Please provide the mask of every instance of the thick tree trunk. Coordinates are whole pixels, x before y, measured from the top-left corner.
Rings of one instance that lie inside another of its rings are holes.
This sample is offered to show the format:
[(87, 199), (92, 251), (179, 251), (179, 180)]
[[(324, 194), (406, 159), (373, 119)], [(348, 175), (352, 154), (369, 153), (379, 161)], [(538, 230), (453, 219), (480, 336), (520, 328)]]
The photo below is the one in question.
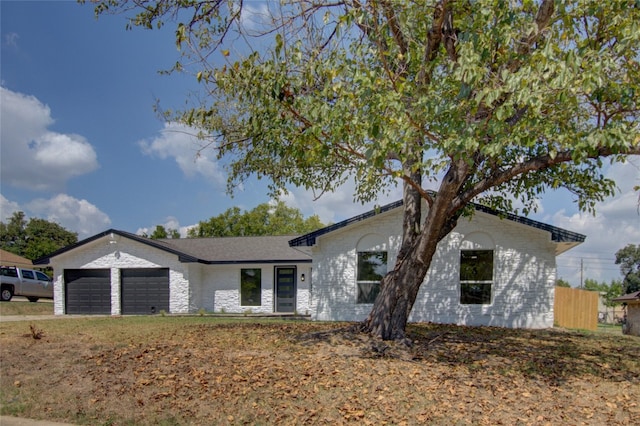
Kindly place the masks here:
[(406, 183), (403, 196), (404, 202), (403, 241), (393, 270), (383, 277), (380, 287), (380, 291), (374, 303), (372, 310), (362, 326), (362, 330), (385, 340), (404, 340), (406, 325), (420, 288), (428, 271), (439, 242), (455, 228), (462, 209), (451, 211), (452, 202), (466, 179), (469, 165), (462, 159), (452, 165), (444, 178), (441, 186), (429, 209), (424, 224), (420, 230), (421, 201), (415, 189), (410, 189)]
[(424, 263), (415, 259), (416, 251), (407, 252), (404, 260), (399, 260), (394, 270), (386, 275), (381, 282), (381, 288), (373, 308), (363, 326), (365, 331), (384, 340), (403, 340), (405, 336), (405, 330), (409, 315), (411, 311), (421, 285), (428, 270), (429, 263)]

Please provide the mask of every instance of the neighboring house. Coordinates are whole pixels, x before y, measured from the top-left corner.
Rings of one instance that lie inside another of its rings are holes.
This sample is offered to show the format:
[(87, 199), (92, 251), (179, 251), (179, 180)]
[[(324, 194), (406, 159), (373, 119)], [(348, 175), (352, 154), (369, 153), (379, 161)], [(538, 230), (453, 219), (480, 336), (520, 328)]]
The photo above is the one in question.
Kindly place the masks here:
[(598, 313), (598, 322), (602, 323), (613, 324), (618, 324), (622, 319), (624, 314), (622, 306), (617, 305), (607, 306), (606, 293), (604, 292), (599, 292)]
[(311, 259), (307, 251), (289, 247), (290, 236), (266, 237), (244, 237), (155, 240), (121, 231), (111, 229), (62, 249), (44, 258), (36, 260), (36, 264), (50, 264), (54, 270), (54, 309), (56, 314), (119, 314), (193, 313), (203, 309), (210, 312), (263, 313), (309, 313), (309, 280)]
[(626, 310), (625, 321), (622, 328), (623, 334), (627, 334), (631, 335), (640, 336), (640, 291), (621, 296), (611, 300), (614, 302), (622, 303)]
[[(471, 218), (460, 218), (455, 229), (440, 242), (429, 271), (421, 288), (409, 319), (414, 322), (427, 322), (531, 328), (545, 328), (554, 326), (554, 287), (556, 279), (556, 256), (583, 242), (586, 236), (515, 215), (502, 213), (474, 204), (475, 212)], [(291, 245), (295, 247), (311, 247), (313, 261), (311, 318), (319, 320), (364, 320), (369, 313), (378, 290), (380, 277), (394, 264), (401, 243), (402, 227), (402, 202), (397, 202), (292, 240)]]
[(0, 265), (5, 266), (12, 266), (24, 268), (33, 268), (33, 264), (32, 261), (23, 257), (7, 251), (0, 248)]
[[(85, 313), (123, 314), (194, 313), (201, 309), (209, 311), (268, 313), (293, 312), (310, 315), (315, 320), (361, 320), (367, 317), (378, 290), (380, 279), (395, 262), (402, 235), (402, 202), (397, 202), (299, 237), (253, 237), (155, 240), (116, 230), (109, 230), (38, 260), (37, 264), (51, 264), (54, 269), (56, 314)], [(522, 217), (498, 212), (475, 204), (472, 218), (460, 218), (457, 226), (440, 244), (410, 317), (411, 321), (532, 328), (553, 327), (554, 287), (556, 279), (556, 256), (583, 242), (585, 236)]]

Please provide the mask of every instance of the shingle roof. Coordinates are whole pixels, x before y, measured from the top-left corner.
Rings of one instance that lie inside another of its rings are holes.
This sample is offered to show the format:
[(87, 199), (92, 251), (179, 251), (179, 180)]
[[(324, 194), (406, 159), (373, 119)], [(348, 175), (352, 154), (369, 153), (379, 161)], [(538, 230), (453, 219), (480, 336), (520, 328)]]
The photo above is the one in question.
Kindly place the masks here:
[(176, 255), (181, 262), (189, 263), (218, 264), (257, 263), (311, 262), (309, 249), (290, 247), (288, 243), (294, 236), (227, 237), (221, 238), (168, 239), (156, 240), (119, 230), (109, 229), (72, 245), (63, 248), (42, 258), (35, 260), (34, 264), (48, 264), (52, 258), (96, 240), (107, 236), (116, 235), (130, 239)]
[[(551, 240), (557, 243), (580, 243), (584, 241), (587, 236), (570, 231), (524, 217), (515, 215), (510, 213), (501, 212), (476, 203), (470, 203), (476, 210), (522, 224), (546, 231), (551, 234)], [(399, 208), (403, 205), (403, 201), (400, 200), (343, 221), (293, 239), (288, 243), (293, 247), (311, 246), (315, 244), (318, 237), (336, 230), (377, 215), (386, 212)]]
[(32, 261), (16, 254), (0, 249), (0, 264), (4, 266), (32, 267), (33, 265)]
[(627, 294), (626, 294), (622, 296), (612, 299), (613, 302), (625, 302), (636, 301), (640, 300), (640, 291), (639, 291), (631, 293)]
[(307, 248), (298, 249), (289, 246), (288, 242), (294, 236), (258, 236), (255, 237), (194, 238), (160, 240), (160, 241), (185, 253), (189, 253), (198, 257), (200, 262), (210, 264), (255, 263), (311, 262), (310, 254)]

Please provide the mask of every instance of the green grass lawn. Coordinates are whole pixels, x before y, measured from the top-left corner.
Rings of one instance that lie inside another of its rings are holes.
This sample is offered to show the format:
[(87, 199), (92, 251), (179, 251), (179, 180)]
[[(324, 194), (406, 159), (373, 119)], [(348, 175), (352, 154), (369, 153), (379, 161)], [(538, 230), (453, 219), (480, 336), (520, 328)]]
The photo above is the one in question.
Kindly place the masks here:
[(21, 298), (15, 298), (8, 302), (0, 302), (0, 316), (27, 315), (54, 315), (54, 308), (53, 301), (48, 299), (42, 299), (35, 303), (29, 302)]

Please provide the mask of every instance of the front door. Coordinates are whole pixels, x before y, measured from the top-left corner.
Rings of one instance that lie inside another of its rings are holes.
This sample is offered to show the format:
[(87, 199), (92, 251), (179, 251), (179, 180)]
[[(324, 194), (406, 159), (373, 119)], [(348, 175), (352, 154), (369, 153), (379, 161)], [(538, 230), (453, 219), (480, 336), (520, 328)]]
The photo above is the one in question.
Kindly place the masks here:
[(296, 296), (296, 267), (276, 267), (276, 312), (294, 312), (296, 308), (295, 304)]

